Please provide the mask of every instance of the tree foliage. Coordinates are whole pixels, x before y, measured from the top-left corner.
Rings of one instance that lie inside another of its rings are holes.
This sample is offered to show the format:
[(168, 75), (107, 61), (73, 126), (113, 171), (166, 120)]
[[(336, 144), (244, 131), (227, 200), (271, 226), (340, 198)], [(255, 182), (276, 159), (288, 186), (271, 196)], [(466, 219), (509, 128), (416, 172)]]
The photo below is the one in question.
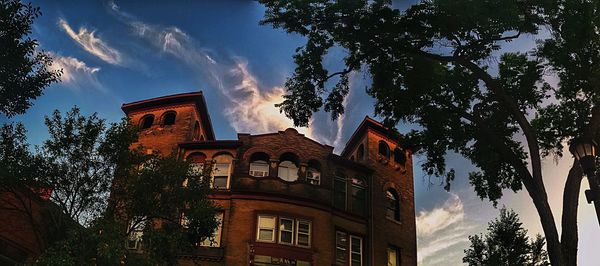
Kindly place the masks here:
[[(335, 118), (344, 111), (343, 100), (349, 89), (347, 80), (349, 73), (363, 71), (372, 81), (366, 92), (376, 99), (375, 114), (384, 118), (385, 123), (391, 127), (400, 122), (415, 124), (417, 129), (405, 135), (406, 144), (415, 148), (415, 152), (426, 156), (422, 168), (426, 174), (445, 177), (447, 190), (455, 177), (453, 169), (447, 169), (445, 158), (448, 152), (455, 152), (470, 160), (477, 169), (468, 175), (470, 182), (479, 196), (496, 204), (506, 189), (517, 191), (525, 187), (537, 210), (546, 236), (551, 261), (556, 265), (576, 263), (577, 239), (577, 198), (581, 181), (581, 172), (577, 165), (569, 174), (564, 194), (562, 243), (549, 205), (542, 173), (542, 158), (549, 155), (562, 156), (563, 144), (575, 137), (599, 141), (600, 131), (598, 73), (600, 58), (599, 1), (441, 0), (421, 1), (402, 11), (393, 8), (391, 1), (266, 1), (261, 1), (267, 8), (262, 23), (304, 36), (307, 41), (294, 55), (296, 70), (287, 80), (284, 101), (277, 106), (298, 125), (307, 125), (313, 113), (323, 107)], [(323, 59), (332, 48), (345, 50), (344, 69), (331, 71), (324, 68)], [(524, 36), (538, 38), (536, 49), (506, 52), (502, 49), (505, 44)], [(546, 84), (547, 73), (559, 79), (557, 87)]]
[[(20, 124), (6, 124), (0, 130), (0, 193), (11, 193), (24, 199), (39, 197), (50, 188), (53, 213), (44, 221), (31, 225), (37, 228), (41, 226), (53, 228), (51, 238), (38, 231), (48, 249), (35, 263), (42, 265), (84, 265), (92, 263), (111, 265), (122, 263), (157, 265), (175, 264), (178, 253), (191, 251), (195, 244), (211, 236), (218, 223), (214, 217), (217, 207), (206, 197), (211, 191), (209, 183), (209, 171), (205, 171), (205, 176), (194, 175), (190, 170), (190, 164), (173, 155), (146, 154), (141, 152), (144, 148), (130, 149), (137, 139), (137, 130), (126, 119), (107, 127), (105, 121), (95, 115), (83, 116), (77, 107), (63, 115), (58, 110), (45, 119), (49, 137), (34, 153), (27, 143), (25, 128)], [(135, 236), (135, 230), (142, 224), (144, 256), (126, 248), (127, 239)], [(36, 215), (25, 204), (19, 208), (26, 216)], [(182, 215), (186, 216), (187, 224), (181, 224)]]
[(474, 235), (468, 236), (471, 244), (469, 249), (465, 250), (465, 256), (462, 261), (471, 266), (478, 266), (491, 265), (498, 266), (502, 265), (545, 266), (550, 265), (548, 261), (547, 254), (543, 247), (546, 244), (544, 238), (538, 234), (535, 239), (530, 239), (527, 235), (527, 230), (523, 228), (517, 214), (514, 211), (503, 208), (500, 211), (500, 216), (489, 223), (486, 235)]
[(51, 70), (52, 58), (45, 52), (36, 50), (38, 45), (38, 41), (27, 36), (31, 34), (31, 29), (34, 19), (41, 15), (40, 9), (31, 5), (31, 3), (25, 4), (18, 0), (0, 0), (0, 111), (8, 116), (24, 113), (31, 105), (31, 101), (42, 95), (43, 89), (52, 83), (58, 81), (62, 72), (58, 70)]

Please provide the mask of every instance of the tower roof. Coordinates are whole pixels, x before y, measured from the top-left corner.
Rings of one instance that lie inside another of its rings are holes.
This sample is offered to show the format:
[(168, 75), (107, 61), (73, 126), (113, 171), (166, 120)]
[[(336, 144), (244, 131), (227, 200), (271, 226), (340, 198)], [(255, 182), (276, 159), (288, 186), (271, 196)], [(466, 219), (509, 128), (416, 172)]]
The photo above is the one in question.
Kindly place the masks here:
[(341, 154), (342, 157), (346, 157), (351, 152), (353, 147), (357, 145), (357, 144), (360, 139), (369, 128), (395, 141), (400, 141), (401, 135), (394, 129), (390, 129), (386, 127), (381, 123), (373, 119), (366, 115), (364, 119), (352, 135), (346, 144)]
[(151, 108), (159, 106), (189, 103), (194, 103), (201, 118), (201, 122), (203, 127), (206, 132), (206, 140), (215, 140), (214, 132), (205, 100), (201, 91), (196, 92), (193, 92), (170, 95), (122, 104), (121, 108), (127, 115), (135, 111)]

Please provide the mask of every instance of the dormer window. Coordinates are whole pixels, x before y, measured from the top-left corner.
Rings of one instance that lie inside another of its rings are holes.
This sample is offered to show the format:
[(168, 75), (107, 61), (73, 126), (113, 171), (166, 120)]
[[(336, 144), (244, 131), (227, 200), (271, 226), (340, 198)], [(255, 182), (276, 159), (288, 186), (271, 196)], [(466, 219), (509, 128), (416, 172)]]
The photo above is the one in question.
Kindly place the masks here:
[(151, 127), (153, 125), (154, 121), (154, 115), (149, 114), (149, 115), (144, 116), (140, 121), (140, 128), (143, 129), (147, 129)]
[(173, 125), (175, 124), (176, 116), (176, 112), (172, 111), (167, 111), (169, 112), (165, 112), (163, 116), (163, 126)]

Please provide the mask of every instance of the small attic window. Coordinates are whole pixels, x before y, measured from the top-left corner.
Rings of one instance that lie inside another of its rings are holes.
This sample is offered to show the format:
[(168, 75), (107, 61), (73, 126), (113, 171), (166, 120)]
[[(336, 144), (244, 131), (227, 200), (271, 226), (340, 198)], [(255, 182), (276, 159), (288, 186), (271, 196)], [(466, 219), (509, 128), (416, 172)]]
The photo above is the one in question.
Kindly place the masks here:
[(152, 114), (148, 115), (147, 115), (142, 118), (140, 124), (141, 129), (147, 129), (151, 127), (153, 125), (154, 121), (154, 115), (150, 115)]
[(407, 158), (406, 157), (405, 152), (398, 148), (395, 148), (394, 151), (394, 161), (399, 164), (405, 164)]
[(175, 124), (176, 114), (176, 112), (172, 111), (167, 111), (169, 112), (165, 112), (165, 113), (163, 116), (163, 125), (171, 125)]

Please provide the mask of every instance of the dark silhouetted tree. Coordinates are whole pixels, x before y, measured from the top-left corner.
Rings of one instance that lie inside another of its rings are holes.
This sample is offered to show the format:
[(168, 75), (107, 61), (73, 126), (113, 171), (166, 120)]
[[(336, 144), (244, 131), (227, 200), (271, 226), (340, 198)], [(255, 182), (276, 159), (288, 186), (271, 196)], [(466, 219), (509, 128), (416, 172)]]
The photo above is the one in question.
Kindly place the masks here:
[[(44, 246), (49, 247), (35, 263), (42, 265), (86, 265), (93, 262), (104, 265), (115, 265), (124, 262), (133, 264), (174, 265), (178, 253), (191, 251), (199, 241), (211, 236), (217, 225), (215, 214), (218, 208), (206, 197), (212, 192), (208, 169), (199, 177), (192, 173), (189, 164), (172, 155), (145, 154), (142, 147), (129, 149), (137, 139), (137, 129), (125, 119), (106, 128), (105, 121), (94, 115), (84, 117), (76, 107), (64, 115), (57, 111), (45, 119), (50, 137), (33, 153), (26, 142), (24, 126), (5, 124), (0, 130), (0, 194), (9, 193), (24, 199), (20, 206), (0, 205), (0, 209), (5, 207), (18, 208), (26, 217), (35, 216), (27, 205), (27, 199), (40, 196), (50, 188), (52, 192), (49, 198), (54, 205), (53, 212), (40, 223), (32, 220), (32, 225), (37, 231), (49, 226), (54, 234), (51, 239), (38, 232)], [(126, 247), (127, 240), (137, 234), (136, 229), (143, 231), (142, 244), (145, 256), (137, 256)], [(186, 216), (187, 224), (181, 224), (182, 214)]]
[(25, 4), (18, 0), (0, 0), (0, 112), (10, 116), (23, 113), (32, 105), (31, 101), (42, 95), (43, 89), (52, 83), (58, 81), (62, 72), (58, 70), (51, 70), (52, 58), (46, 53), (36, 50), (38, 41), (27, 36), (31, 34), (31, 27), (35, 18), (41, 15), (40, 9), (31, 5), (31, 3)]
[[(561, 239), (549, 204), (542, 172), (542, 159), (549, 155), (563, 156), (563, 144), (575, 137), (600, 141), (600, 92), (598, 74), (600, 70), (600, 3), (594, 1), (448, 0), (421, 1), (402, 11), (393, 8), (391, 1), (273, 1), (263, 0), (267, 9), (262, 23), (307, 37), (307, 44), (298, 49), (294, 57), (297, 67), (286, 83), (286, 93), (279, 109), (298, 125), (306, 125), (314, 112), (322, 108), (335, 118), (344, 111), (343, 100), (349, 91), (348, 75), (354, 71), (366, 72), (372, 82), (366, 91), (376, 99), (375, 111), (391, 128), (399, 122), (413, 123), (418, 129), (406, 134), (406, 141), (417, 153), (427, 155), (422, 167), (427, 174), (445, 178), (447, 189), (455, 177), (453, 170), (446, 167), (445, 157), (449, 150), (458, 153), (471, 161), (478, 169), (469, 174), (470, 182), (479, 196), (496, 203), (506, 189), (517, 191), (525, 187), (538, 213), (547, 242), (549, 257), (553, 265), (576, 265), (577, 241), (577, 205), (582, 173), (577, 161), (570, 170), (564, 190)], [(503, 44), (528, 35), (540, 38), (537, 49), (508, 52), (502, 51)], [(331, 71), (323, 67), (323, 60), (331, 48), (346, 50), (343, 69)], [(553, 71), (559, 79), (558, 86), (552, 87), (543, 80), (545, 69)], [(549, 34), (537, 34), (543, 27)]]
[(471, 242), (470, 248), (465, 251), (465, 256), (462, 261), (471, 266), (503, 266), (519, 265), (528, 266), (549, 266), (546, 251), (542, 248), (545, 244), (544, 238), (537, 234), (535, 239), (530, 240), (527, 234), (527, 230), (523, 228), (517, 214), (514, 211), (503, 208), (500, 211), (500, 216), (488, 224), (487, 233), (485, 236), (481, 235), (472, 235), (468, 237)]

